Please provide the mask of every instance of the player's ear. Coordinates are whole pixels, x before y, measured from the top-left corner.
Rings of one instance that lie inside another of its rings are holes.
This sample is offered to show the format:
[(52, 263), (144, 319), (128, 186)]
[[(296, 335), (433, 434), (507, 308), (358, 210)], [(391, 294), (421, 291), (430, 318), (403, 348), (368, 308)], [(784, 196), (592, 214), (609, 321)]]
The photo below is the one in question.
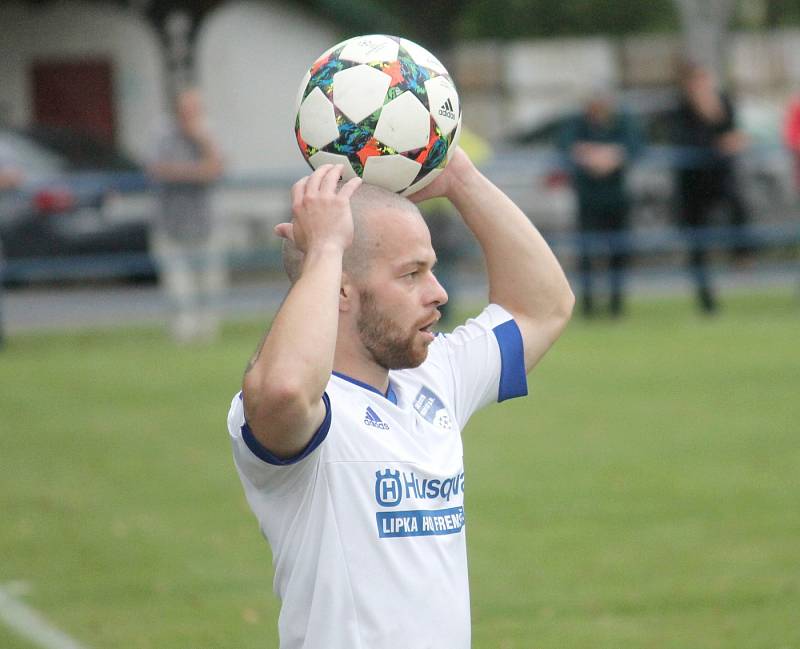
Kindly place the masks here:
[(347, 273), (343, 271), (341, 281), (339, 297), (339, 312), (345, 312), (350, 311), (353, 307), (353, 300), (356, 290)]

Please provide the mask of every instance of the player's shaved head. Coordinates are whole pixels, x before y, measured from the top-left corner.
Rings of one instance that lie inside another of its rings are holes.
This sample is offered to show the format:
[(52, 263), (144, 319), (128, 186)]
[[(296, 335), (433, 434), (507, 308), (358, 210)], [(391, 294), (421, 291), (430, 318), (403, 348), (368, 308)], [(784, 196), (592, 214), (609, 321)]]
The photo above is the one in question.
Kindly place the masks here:
[[(357, 280), (368, 273), (371, 262), (380, 249), (379, 226), (381, 215), (387, 211), (404, 212), (421, 219), (417, 206), (405, 197), (374, 185), (361, 184), (350, 199), (354, 227), (353, 243), (346, 251), (343, 258), (343, 270), (352, 278)], [(303, 253), (298, 250), (292, 241), (284, 240), (282, 251), (284, 268), (292, 284), (299, 278), (302, 269)]]

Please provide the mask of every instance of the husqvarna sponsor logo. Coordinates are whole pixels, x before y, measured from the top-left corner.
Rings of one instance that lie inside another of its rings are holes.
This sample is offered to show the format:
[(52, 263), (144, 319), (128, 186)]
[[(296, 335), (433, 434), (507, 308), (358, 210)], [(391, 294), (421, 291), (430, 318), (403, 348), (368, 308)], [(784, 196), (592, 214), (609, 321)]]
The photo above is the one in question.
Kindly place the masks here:
[(400, 477), (401, 472), (399, 470), (393, 471), (386, 469), (382, 474), (380, 470), (376, 472), (375, 497), (378, 504), (384, 507), (393, 507), (399, 505), (402, 500), (402, 485)]
[(376, 500), (379, 505), (385, 507), (391, 507), (398, 506), (404, 499), (425, 500), (439, 500), (448, 502), (454, 497), (464, 493), (464, 472), (462, 471), (450, 477), (442, 479), (436, 478), (418, 477), (415, 473), (397, 470), (393, 471), (387, 468), (383, 471), (376, 471), (375, 494)]
[[(445, 478), (420, 477), (412, 471), (386, 469), (375, 472), (375, 498), (378, 505), (384, 508), (395, 508), (405, 501), (428, 502), (432, 506), (446, 504), (464, 493), (464, 471)], [(437, 509), (421, 509), (380, 511), (376, 512), (377, 531), (380, 538), (453, 534), (462, 531), (464, 524), (464, 511), (462, 505)]]

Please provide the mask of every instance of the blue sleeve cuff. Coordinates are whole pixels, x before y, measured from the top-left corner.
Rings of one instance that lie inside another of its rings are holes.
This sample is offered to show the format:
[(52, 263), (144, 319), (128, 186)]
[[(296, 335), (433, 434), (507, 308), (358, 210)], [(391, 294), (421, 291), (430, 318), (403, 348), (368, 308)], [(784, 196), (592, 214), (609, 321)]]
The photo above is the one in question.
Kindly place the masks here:
[(499, 346), (501, 358), (501, 368), (498, 392), (498, 402), (513, 398), (527, 395), (528, 391), (524, 355), (524, 348), (522, 336), (515, 321), (512, 319), (496, 326), (493, 330)]
[(323, 421), (307, 445), (300, 453), (295, 456), (287, 458), (280, 458), (263, 446), (255, 437), (246, 421), (241, 427), (242, 437), (250, 451), (260, 459), (269, 464), (279, 466), (284, 466), (294, 464), (302, 460), (311, 454), (324, 440), (329, 432), (331, 421), (331, 409), (330, 400), (327, 393), (323, 393), (323, 401), (325, 405), (325, 416)]

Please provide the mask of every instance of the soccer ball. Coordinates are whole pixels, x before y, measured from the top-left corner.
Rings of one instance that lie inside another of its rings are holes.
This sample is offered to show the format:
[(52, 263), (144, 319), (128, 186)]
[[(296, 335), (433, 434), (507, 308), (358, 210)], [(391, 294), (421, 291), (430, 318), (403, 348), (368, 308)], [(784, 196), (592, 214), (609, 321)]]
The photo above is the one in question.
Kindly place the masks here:
[(359, 176), (366, 182), (406, 195), (416, 192), (434, 180), (443, 169), (455, 150), (461, 131), (461, 107), (455, 86), (445, 67), (427, 50), (407, 39), (384, 35), (367, 35), (349, 39), (332, 47), (318, 58), (303, 78), (298, 92), (295, 135), (302, 154), (313, 169), (325, 164), (343, 164), (343, 180)]

